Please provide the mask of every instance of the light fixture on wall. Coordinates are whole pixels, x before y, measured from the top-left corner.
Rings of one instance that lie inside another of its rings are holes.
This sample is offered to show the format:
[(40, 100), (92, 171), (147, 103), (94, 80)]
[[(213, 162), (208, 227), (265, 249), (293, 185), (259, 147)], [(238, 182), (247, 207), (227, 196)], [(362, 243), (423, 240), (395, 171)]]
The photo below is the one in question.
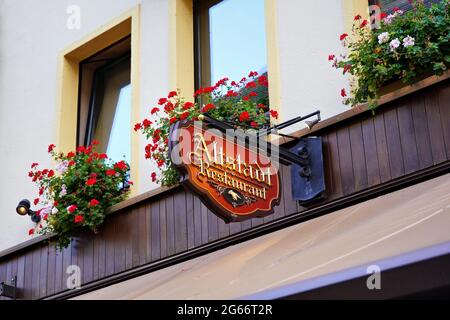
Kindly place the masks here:
[(39, 214), (32, 210), (31, 209), (31, 204), (29, 200), (25, 199), (22, 199), (18, 204), (16, 208), (16, 211), (18, 214), (23, 216), (28, 215), (30, 216), (32, 221), (36, 223), (40, 222), (41, 218)]

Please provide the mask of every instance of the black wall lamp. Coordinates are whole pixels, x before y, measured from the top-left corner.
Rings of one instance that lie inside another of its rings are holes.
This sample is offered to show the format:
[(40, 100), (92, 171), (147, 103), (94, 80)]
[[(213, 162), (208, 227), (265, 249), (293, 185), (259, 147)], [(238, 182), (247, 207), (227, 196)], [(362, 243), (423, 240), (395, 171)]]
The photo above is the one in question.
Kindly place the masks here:
[(39, 223), (41, 219), (40, 215), (35, 212), (36, 211), (31, 210), (31, 204), (29, 200), (25, 199), (22, 199), (18, 204), (16, 208), (16, 212), (20, 215), (23, 216), (28, 215), (30, 216), (32, 221), (36, 223)]
[(17, 296), (17, 276), (15, 276), (11, 281), (11, 285), (8, 285), (3, 282), (0, 283), (0, 296), (2, 296), (10, 298), (16, 300)]

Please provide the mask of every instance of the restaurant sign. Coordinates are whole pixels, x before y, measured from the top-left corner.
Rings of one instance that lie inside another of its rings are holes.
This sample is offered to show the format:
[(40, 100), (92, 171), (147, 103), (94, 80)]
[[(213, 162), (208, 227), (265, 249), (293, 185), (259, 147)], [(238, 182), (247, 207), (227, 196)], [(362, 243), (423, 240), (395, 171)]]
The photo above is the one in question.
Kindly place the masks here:
[(205, 122), (179, 122), (172, 127), (169, 143), (169, 151), (171, 155), (171, 159), (181, 176), (181, 184), (189, 190), (195, 192), (210, 210), (227, 222), (240, 221), (255, 217), (262, 217), (273, 213), (274, 207), (280, 203), (281, 188), (280, 177), (278, 167), (269, 156), (255, 147), (250, 147), (248, 142), (240, 141), (239, 135), (230, 135), (211, 127)]

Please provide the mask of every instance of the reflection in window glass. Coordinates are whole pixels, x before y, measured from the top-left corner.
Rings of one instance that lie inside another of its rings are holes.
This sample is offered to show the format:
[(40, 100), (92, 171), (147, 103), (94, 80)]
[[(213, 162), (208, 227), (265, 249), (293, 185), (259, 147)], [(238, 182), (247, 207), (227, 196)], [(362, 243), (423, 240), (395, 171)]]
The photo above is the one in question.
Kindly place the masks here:
[(130, 110), (131, 100), (131, 86), (130, 84), (120, 89), (120, 91), (113, 122), (107, 148), (107, 153), (109, 157), (117, 161), (125, 159), (128, 163), (130, 161), (131, 149), (130, 143), (131, 121), (131, 114)]
[(249, 71), (257, 71), (262, 75), (267, 69), (267, 60), (264, 0), (225, 0), (209, 8), (211, 71), (211, 84), (215, 83), (222, 78), (226, 76), (232, 79), (238, 80), (247, 75)]

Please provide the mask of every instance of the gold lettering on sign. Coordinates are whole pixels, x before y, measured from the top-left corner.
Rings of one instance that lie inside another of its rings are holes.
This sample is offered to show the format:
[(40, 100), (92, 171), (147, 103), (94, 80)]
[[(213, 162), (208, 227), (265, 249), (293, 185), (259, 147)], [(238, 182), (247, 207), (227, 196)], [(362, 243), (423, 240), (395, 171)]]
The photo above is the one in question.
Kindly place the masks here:
[(218, 147), (216, 142), (213, 142), (208, 145), (202, 133), (194, 133), (194, 150), (189, 154), (189, 158), (192, 164), (197, 167), (199, 171), (196, 178), (202, 182), (209, 181), (223, 185), (240, 191), (251, 196), (266, 200), (267, 194), (267, 189), (272, 186), (271, 177), (272, 173), (270, 167), (263, 168), (257, 163), (247, 163), (243, 161), (240, 154), (236, 154), (236, 158), (225, 154), (222, 147)]

